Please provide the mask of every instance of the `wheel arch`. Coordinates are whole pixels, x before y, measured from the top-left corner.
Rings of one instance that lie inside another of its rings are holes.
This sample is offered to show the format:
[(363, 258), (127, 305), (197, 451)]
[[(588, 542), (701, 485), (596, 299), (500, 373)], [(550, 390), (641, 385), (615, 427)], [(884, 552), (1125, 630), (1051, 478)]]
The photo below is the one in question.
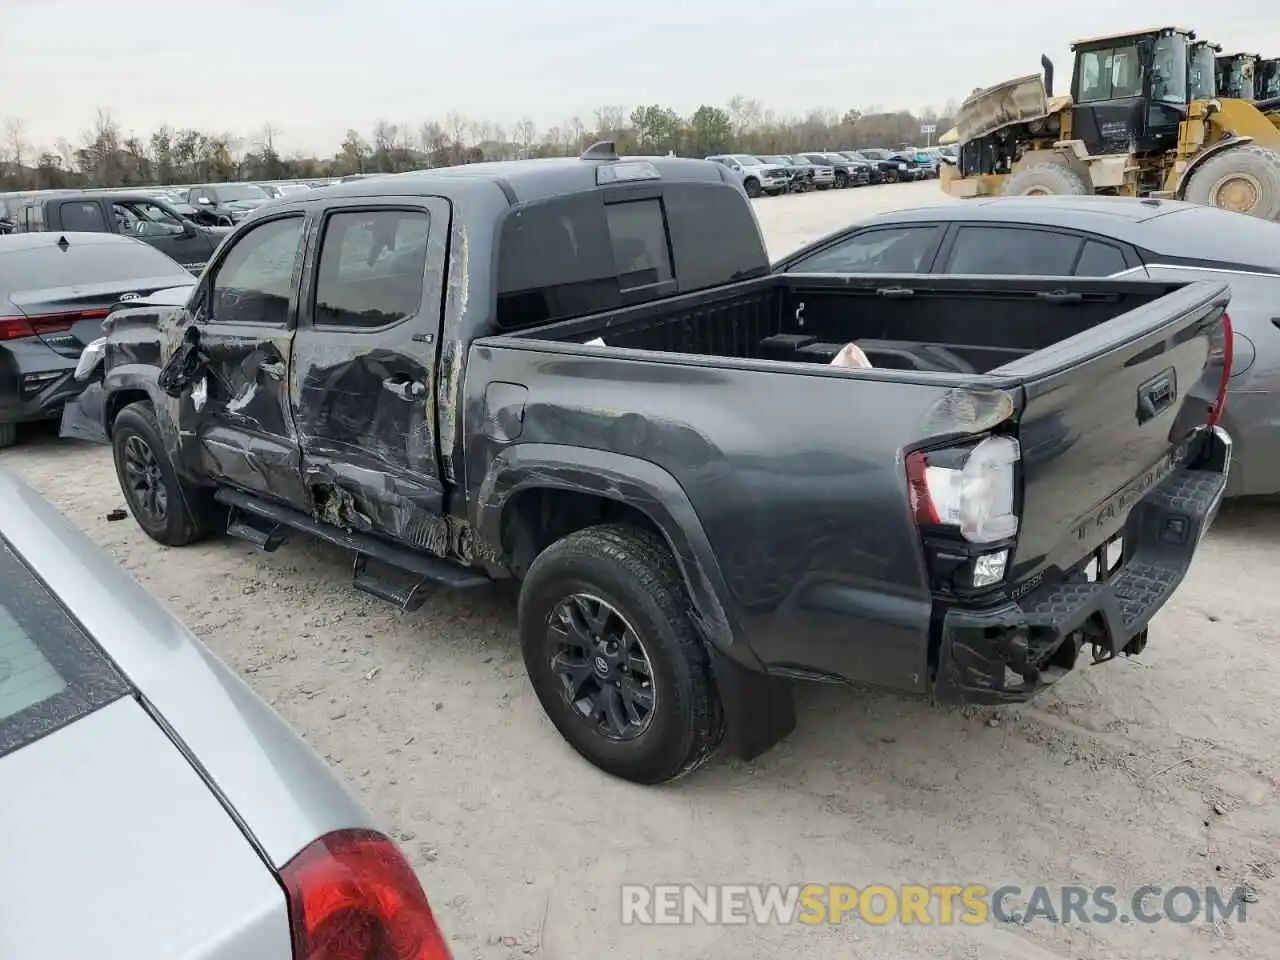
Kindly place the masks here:
[(550, 444), (520, 444), (501, 452), (492, 463), (472, 500), (473, 522), (480, 536), (489, 544), (497, 545), (518, 577), (539, 552), (560, 537), (600, 522), (632, 522), (660, 534), (674, 557), (689, 594), (698, 628), (706, 640), (725, 655), (751, 669), (764, 669), (744, 641), (738, 616), (708, 538), (685, 491), (671, 474), (651, 462), (612, 452)]
[(1253, 137), (1245, 136), (1238, 136), (1220, 141), (1204, 149), (1189, 161), (1186, 167), (1182, 172), (1175, 193), (1177, 199), (1181, 200), (1185, 198), (1186, 189), (1194, 173), (1209, 159), (1241, 146), (1255, 142)]

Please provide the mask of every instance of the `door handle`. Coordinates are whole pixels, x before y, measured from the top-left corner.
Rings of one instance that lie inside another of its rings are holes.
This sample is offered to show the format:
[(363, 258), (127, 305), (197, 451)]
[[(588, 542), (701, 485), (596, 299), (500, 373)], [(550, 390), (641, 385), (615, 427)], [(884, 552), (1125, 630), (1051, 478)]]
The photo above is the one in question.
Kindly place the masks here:
[(1144, 423), (1173, 405), (1177, 398), (1176, 371), (1170, 368), (1140, 386), (1138, 394), (1138, 423)]
[(283, 380), (286, 371), (284, 362), (277, 360), (272, 361), (264, 361), (259, 364), (259, 369), (264, 375), (273, 380)]
[(426, 394), (426, 384), (403, 377), (393, 377), (382, 380), (384, 389), (405, 401), (412, 401), (420, 398)]

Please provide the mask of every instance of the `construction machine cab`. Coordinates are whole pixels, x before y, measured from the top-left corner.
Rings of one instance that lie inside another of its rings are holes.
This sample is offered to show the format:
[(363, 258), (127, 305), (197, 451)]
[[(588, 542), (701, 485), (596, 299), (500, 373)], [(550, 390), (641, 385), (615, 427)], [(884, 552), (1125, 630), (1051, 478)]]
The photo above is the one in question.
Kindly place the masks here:
[(1198, 40), (1190, 44), (1188, 58), (1188, 89), (1189, 99), (1206, 101), (1214, 99), (1217, 95), (1217, 77), (1216, 58), (1221, 52), (1221, 46), (1210, 41)]
[(1261, 57), (1256, 54), (1237, 53), (1216, 56), (1216, 86), (1220, 96), (1246, 101), (1254, 101), (1257, 97), (1255, 81)]
[(1075, 60), (1072, 83), (1071, 129), (1073, 137), (1083, 142), (1091, 155), (1145, 153), (1172, 149), (1177, 143), (1180, 125), (1187, 117), (1190, 100), (1191, 52), (1196, 38), (1192, 31), (1173, 26), (1114, 36), (1077, 41), (1071, 45)]
[(1260, 101), (1269, 101), (1280, 97), (1280, 57), (1259, 61), (1255, 78), (1255, 89), (1256, 99)]

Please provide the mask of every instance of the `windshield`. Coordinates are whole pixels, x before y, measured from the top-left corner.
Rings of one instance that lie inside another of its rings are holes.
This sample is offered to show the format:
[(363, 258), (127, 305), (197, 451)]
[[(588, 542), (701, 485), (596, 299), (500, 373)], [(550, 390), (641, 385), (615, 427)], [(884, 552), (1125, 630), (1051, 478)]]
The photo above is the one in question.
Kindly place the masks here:
[(767, 155), (758, 158), (763, 162), (768, 164), (783, 165), (787, 165), (793, 162), (788, 157)]
[(1280, 60), (1263, 61), (1260, 70), (1260, 75), (1259, 87), (1257, 91), (1257, 99), (1268, 99), (1280, 96)]
[(1229, 64), (1226, 95), (1236, 99), (1247, 100), (1255, 100), (1253, 68), (1253, 63), (1246, 58), (1236, 58)]
[(1158, 37), (1153, 50), (1151, 75), (1152, 99), (1163, 103), (1184, 104), (1188, 102), (1187, 91), (1188, 77), (1186, 36), (1175, 34)]
[(762, 165), (762, 161), (757, 157), (746, 155), (733, 155), (733, 158), (743, 166), (757, 166)]
[(1215, 57), (1213, 49), (1206, 45), (1198, 45), (1192, 49), (1188, 68), (1189, 76), (1189, 97), (1193, 100), (1207, 100), (1216, 97), (1215, 72)]
[(234, 184), (232, 185), (219, 185), (216, 189), (220, 200), (225, 203), (243, 200), (266, 200), (271, 198), (261, 187), (253, 184)]
[(861, 151), (864, 156), (872, 159), (880, 160), (887, 159), (889, 155), (887, 151), (879, 149), (867, 149), (862, 151)]

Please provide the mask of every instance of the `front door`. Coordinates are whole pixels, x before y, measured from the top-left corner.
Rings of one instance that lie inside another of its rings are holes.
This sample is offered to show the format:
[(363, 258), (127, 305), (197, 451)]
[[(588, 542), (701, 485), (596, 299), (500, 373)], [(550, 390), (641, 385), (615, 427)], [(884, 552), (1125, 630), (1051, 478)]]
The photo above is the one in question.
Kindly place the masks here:
[(153, 202), (138, 200), (113, 200), (113, 212), (119, 230), (156, 248), (188, 269), (199, 272), (208, 260), (209, 244), (204, 235), (188, 231), (178, 216)]
[(448, 550), (442, 522), (443, 490), (439, 470), (434, 367), (438, 353), (450, 208), (443, 198), (355, 198), (327, 204), (311, 232), (318, 250), (304, 286), (294, 350), (292, 375), (304, 478), (316, 515), (335, 525), (389, 537), (441, 554)]
[(289, 402), (289, 368), (307, 218), (299, 211), (265, 219), (239, 234), (210, 267), (201, 283), (201, 300), (194, 316), (205, 361), (204, 373), (182, 399), (181, 423), (185, 458), (199, 457), (203, 473), (224, 483), (299, 508), (307, 507), (299, 471), (299, 446)]

